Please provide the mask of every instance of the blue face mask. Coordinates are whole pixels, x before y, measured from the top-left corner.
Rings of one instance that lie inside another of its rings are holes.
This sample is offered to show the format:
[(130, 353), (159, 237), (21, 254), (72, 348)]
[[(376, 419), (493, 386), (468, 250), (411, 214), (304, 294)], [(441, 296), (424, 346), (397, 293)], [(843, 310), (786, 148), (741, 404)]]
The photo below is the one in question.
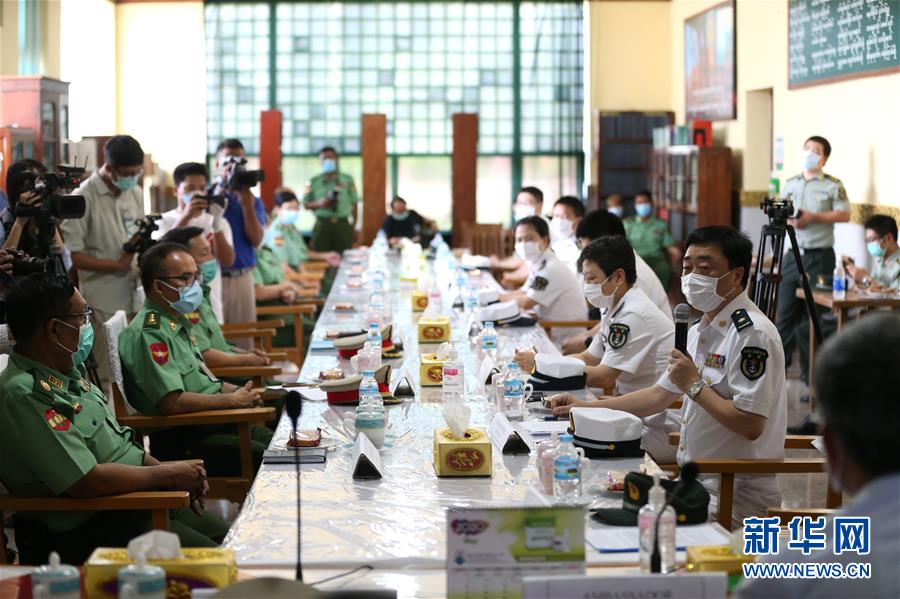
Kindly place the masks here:
[(322, 160), (322, 171), (327, 174), (336, 172), (337, 168), (337, 163), (335, 159), (328, 158)]
[(639, 203), (635, 205), (636, 212), (640, 217), (645, 218), (649, 217), (652, 213), (652, 204), (648, 203)]
[(135, 175), (130, 177), (118, 177), (113, 183), (115, 187), (122, 191), (127, 191), (133, 189), (137, 184), (139, 176)]
[(400, 213), (395, 213), (392, 215), (394, 219), (398, 221), (402, 221), (406, 220), (409, 216), (409, 211), (405, 211)]
[(294, 224), (297, 220), (299, 216), (299, 211), (295, 210), (282, 210), (279, 215), (278, 219), (280, 224), (290, 226)]
[[(83, 326), (79, 327), (79, 338), (77, 348), (73, 351), (57, 342), (58, 345), (72, 354), (73, 368), (75, 368), (83, 363), (91, 352), (94, 338), (93, 329), (90, 322), (86, 322)], [(70, 328), (77, 328), (72, 325), (61, 320), (56, 321)]]
[(870, 255), (876, 258), (880, 258), (884, 256), (886, 250), (876, 241), (871, 241), (867, 243), (867, 250)]
[(200, 264), (200, 267), (204, 284), (209, 284), (215, 277), (217, 273), (217, 263), (215, 259), (206, 261)]
[(179, 294), (179, 299), (173, 302), (169, 302), (170, 306), (176, 311), (181, 314), (188, 314), (197, 310), (202, 302), (203, 294), (199, 281), (195, 281), (192, 285), (180, 288), (176, 288), (162, 281), (164, 285), (174, 290), (177, 290)]

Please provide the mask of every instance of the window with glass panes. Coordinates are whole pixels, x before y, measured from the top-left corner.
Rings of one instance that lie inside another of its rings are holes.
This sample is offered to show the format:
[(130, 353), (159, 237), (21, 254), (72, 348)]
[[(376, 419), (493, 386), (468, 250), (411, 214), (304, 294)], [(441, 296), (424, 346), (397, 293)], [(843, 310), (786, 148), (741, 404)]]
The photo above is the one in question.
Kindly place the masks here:
[[(291, 158), (312, 157), (324, 144), (336, 146), (344, 157), (360, 152), (360, 118), (363, 113), (386, 113), (393, 193), (406, 194), (414, 208), (420, 193), (439, 223), (449, 221), (449, 155), (452, 150), (452, 113), (474, 112), (479, 114), (479, 189), (494, 194), (505, 187), (506, 191), (498, 208), (479, 209), (479, 221), (506, 221), (511, 194), (517, 186), (540, 182), (550, 186), (548, 196), (580, 192), (582, 133), (582, 2), (515, 2), (289, 2), (207, 2), (206, 11), (208, 50), (209, 153), (223, 137), (240, 137), (251, 154), (258, 151), (259, 112), (271, 103), (283, 112), (283, 151), (288, 165)], [(311, 169), (315, 164), (305, 158), (295, 162)], [(296, 175), (297, 185), (315, 172)], [(287, 183), (295, 176), (285, 167)], [(498, 187), (496, 177), (504, 178), (507, 184)]]

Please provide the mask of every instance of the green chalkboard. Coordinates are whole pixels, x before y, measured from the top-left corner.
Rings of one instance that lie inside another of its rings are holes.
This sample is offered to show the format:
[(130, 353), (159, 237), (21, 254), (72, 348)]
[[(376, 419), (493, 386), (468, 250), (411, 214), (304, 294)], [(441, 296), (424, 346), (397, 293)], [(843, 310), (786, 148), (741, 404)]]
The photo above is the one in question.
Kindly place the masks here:
[(875, 75), (900, 71), (900, 0), (789, 0), (788, 48), (789, 52), (789, 89), (850, 78)]

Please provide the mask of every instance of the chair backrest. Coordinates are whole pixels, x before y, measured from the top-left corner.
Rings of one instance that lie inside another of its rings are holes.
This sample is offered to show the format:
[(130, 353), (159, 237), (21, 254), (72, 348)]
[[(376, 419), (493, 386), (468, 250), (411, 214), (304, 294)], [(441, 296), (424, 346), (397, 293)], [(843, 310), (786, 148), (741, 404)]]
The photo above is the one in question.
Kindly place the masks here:
[(127, 317), (124, 311), (120, 310), (114, 313), (112, 317), (103, 324), (107, 343), (107, 355), (99, 358), (107, 360), (108, 369), (112, 385), (112, 394), (108, 399), (111, 409), (116, 416), (136, 415), (140, 413), (127, 402), (124, 385), (123, 373), (118, 351), (118, 339), (120, 335), (128, 325)]
[(502, 257), (508, 255), (506, 251), (504, 235), (502, 226), (498, 224), (472, 224), (467, 226), (463, 234), (463, 245), (468, 248), (472, 254), (489, 256), (496, 255)]

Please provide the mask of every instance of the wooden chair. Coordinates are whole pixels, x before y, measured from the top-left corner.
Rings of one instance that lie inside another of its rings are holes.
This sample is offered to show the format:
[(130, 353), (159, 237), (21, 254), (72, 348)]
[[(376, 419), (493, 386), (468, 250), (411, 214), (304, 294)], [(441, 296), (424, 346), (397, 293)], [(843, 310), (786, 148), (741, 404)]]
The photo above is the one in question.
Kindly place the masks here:
[(127, 401), (121, 362), (118, 353), (118, 336), (127, 325), (127, 321), (124, 311), (118, 311), (103, 325), (109, 350), (106, 357), (112, 385), (111, 408), (120, 424), (139, 430), (179, 426), (236, 425), (238, 432), (241, 475), (236, 477), (212, 477), (208, 479), (210, 487), (209, 497), (228, 499), (237, 502), (242, 502), (250, 488), (253, 478), (253, 468), (250, 429), (251, 424), (262, 424), (273, 419), (275, 415), (275, 409), (270, 407), (260, 408), (230, 409), (211, 410), (181, 414), (148, 416), (139, 414)]
[[(824, 456), (815, 458), (747, 459), (726, 458), (716, 459), (699, 459), (693, 460), (697, 465), (701, 474), (720, 474), (717, 521), (728, 530), (732, 530), (732, 513), (734, 494), (734, 483), (736, 474), (797, 474), (827, 472), (827, 464)], [(815, 449), (811, 442), (817, 437), (808, 435), (786, 435), (784, 447), (788, 449)], [(840, 493), (834, 493), (829, 483), (826, 498), (826, 508), (835, 508), (840, 506), (842, 500)], [(670, 433), (669, 442), (675, 446), (680, 442), (680, 433)]]
[(584, 320), (562, 321), (540, 320), (537, 325), (544, 329), (547, 335), (550, 336), (552, 328), (580, 328), (589, 329), (600, 323), (600, 321), (594, 320)]
[(502, 257), (509, 255), (504, 238), (502, 225), (496, 224), (471, 224), (466, 227), (462, 234), (462, 245), (469, 249), (472, 254), (479, 255), (490, 256), (494, 255)]
[(295, 345), (292, 347), (278, 349), (283, 349), (288, 359), (298, 365), (298, 367), (302, 365), (306, 352), (303, 331), (302, 315), (315, 315), (316, 311), (316, 305), (304, 302), (288, 305), (256, 306), (256, 312), (257, 316), (265, 316), (294, 315), (294, 323)]
[[(28, 497), (0, 495), (0, 522), (4, 521), (6, 512), (67, 511), (150, 511), (152, 528), (158, 530), (169, 530), (169, 510), (188, 508), (190, 504), (189, 492), (183, 491), (153, 491), (151, 492), (137, 492), (94, 498), (40, 497)], [(0, 555), (0, 565), (5, 564), (6, 550), (1, 550)]]

